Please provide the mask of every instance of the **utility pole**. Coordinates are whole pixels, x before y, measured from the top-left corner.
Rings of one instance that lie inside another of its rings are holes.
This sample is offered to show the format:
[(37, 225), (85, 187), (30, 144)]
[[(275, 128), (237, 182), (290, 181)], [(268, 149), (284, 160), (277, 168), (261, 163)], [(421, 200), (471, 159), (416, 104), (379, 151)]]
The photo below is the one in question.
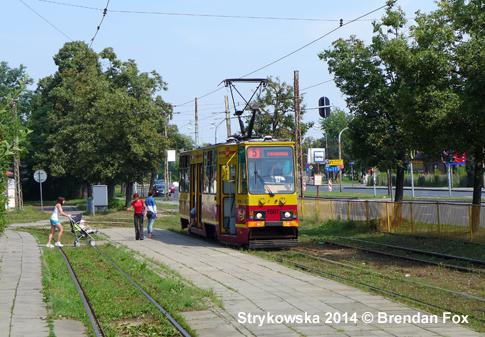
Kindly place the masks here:
[(198, 107), (197, 98), (195, 98), (195, 147), (198, 148), (199, 143), (198, 126)]
[(297, 69), (294, 73), (294, 86), (295, 108), (295, 145), (297, 173), (297, 179), (299, 180), (300, 184), (301, 197), (305, 196), (304, 195), (303, 186), (303, 159), (302, 152), (301, 129), (300, 102), (299, 93), (299, 72)]
[(230, 137), (231, 135), (231, 129), (230, 114), (228, 97), (226, 94), (225, 99), (225, 104), (226, 122), (227, 134), (226, 139)]
[[(19, 155), (18, 151), (15, 151), (13, 163), (14, 182), (15, 188), (15, 206), (16, 210), (23, 210), (23, 199), (21, 182), (20, 171), (20, 162)], [(18, 114), (18, 111), (16, 102), (14, 101), (13, 105), (14, 115), (14, 123), (16, 123), (17, 118)], [(14, 144), (14, 148), (19, 144)]]
[[(169, 188), (169, 178), (168, 159), (168, 150), (166, 150), (165, 153), (165, 162), (164, 185), (165, 185), (164, 190), (164, 200), (169, 200), (169, 193), (170, 195)], [(164, 131), (165, 131), (165, 136), (167, 140), (167, 144), (168, 142), (168, 134), (167, 130), (168, 122), (168, 118), (166, 123)]]

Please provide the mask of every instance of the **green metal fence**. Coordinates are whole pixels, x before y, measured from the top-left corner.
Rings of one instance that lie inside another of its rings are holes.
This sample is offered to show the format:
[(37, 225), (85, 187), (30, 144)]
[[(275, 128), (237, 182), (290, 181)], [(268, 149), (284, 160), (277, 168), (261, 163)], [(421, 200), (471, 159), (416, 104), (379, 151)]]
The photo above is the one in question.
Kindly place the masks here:
[(315, 199), (299, 199), (298, 206), (299, 218), (305, 220), (325, 221), (337, 219), (363, 222), (375, 226), (381, 231), (393, 233), (456, 239), (478, 243), (485, 243), (485, 211), (482, 206), (456, 204), (436, 202), (406, 202), (398, 203), (386, 201), (370, 201)]

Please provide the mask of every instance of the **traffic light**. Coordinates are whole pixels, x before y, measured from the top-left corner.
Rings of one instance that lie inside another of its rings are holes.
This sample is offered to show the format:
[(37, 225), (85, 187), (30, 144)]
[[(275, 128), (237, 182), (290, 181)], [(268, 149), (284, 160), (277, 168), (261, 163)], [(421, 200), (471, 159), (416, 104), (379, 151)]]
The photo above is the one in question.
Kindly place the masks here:
[(448, 152), (446, 157), (446, 161), (449, 163), (453, 163), (454, 159), (453, 155), (449, 152)]
[(329, 117), (331, 111), (330, 110), (330, 102), (328, 98), (326, 97), (320, 97), (318, 102), (319, 108), (319, 115), (323, 118), (325, 118)]
[[(23, 184), (27, 182), (29, 178), (28, 179), (27, 165), (19, 165), (19, 176), (20, 174), (19, 180), (21, 184)], [(15, 179), (15, 171), (13, 167), (9, 167), (7, 170), (6, 178)]]
[(27, 182), (29, 178), (28, 178), (27, 165), (19, 165), (19, 171), (20, 179), (20, 183), (23, 184)]
[(10, 166), (7, 170), (7, 172), (6, 177), (12, 179), (14, 179), (14, 169), (11, 167)]

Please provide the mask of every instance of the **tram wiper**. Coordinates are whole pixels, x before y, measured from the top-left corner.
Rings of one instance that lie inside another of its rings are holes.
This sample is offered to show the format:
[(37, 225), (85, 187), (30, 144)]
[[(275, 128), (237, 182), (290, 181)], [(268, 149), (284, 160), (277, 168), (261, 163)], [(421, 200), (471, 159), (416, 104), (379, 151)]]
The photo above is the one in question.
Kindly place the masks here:
[(268, 192), (271, 197), (274, 197), (274, 194), (270, 187), (265, 183), (263, 179), (256, 170), (254, 171), (255, 177), (257, 177)]

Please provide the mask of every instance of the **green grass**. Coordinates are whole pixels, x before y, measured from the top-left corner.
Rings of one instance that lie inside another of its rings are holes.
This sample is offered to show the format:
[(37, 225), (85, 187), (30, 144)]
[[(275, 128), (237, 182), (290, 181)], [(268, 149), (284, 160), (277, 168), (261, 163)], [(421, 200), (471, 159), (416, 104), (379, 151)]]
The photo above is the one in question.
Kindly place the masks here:
[[(101, 255), (94, 249), (88, 246), (64, 248), (83, 286), (107, 336), (177, 336), (177, 332), (159, 310), (150, 302)], [(198, 288), (161, 263), (155, 262), (117, 245), (107, 244), (96, 247), (109, 257), (172, 315), (185, 329), (194, 334), (179, 313), (184, 311), (203, 310), (212, 305), (221, 305), (220, 301), (212, 291)], [(57, 249), (44, 248), (43, 282), (45, 299), (50, 305), (52, 309), (49, 319), (69, 318), (82, 321), (90, 329), (90, 335), (94, 335), (88, 318), (64, 261)], [(43, 229), (32, 229), (28, 231), (37, 236), (43, 246), (47, 240), (47, 231)], [(62, 238), (69, 241), (67, 237)]]

